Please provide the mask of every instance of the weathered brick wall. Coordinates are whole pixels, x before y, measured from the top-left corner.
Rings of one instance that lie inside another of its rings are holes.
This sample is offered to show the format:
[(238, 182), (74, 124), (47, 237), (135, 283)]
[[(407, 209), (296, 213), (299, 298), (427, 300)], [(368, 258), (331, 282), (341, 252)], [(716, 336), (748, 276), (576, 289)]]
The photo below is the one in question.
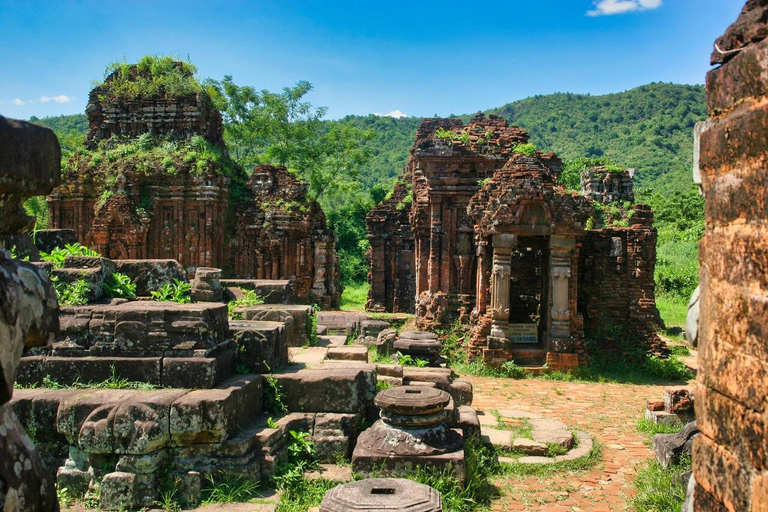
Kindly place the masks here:
[(324, 213), (316, 201), (309, 201), (307, 197), (308, 185), (297, 179), (282, 166), (261, 165), (255, 168), (248, 183), (253, 199), (246, 207), (238, 211), (232, 238), (234, 261), (234, 275), (245, 278), (268, 279), (291, 279), (295, 299), (301, 302), (315, 302), (325, 309), (338, 307), (341, 290), (339, 284), (338, 265), (335, 254), (336, 239), (333, 231), (328, 229)]
[[(586, 231), (579, 254), (579, 310), (584, 313), (585, 327), (588, 333), (598, 334), (597, 338), (610, 343), (615, 336), (629, 334), (648, 343), (648, 348), (663, 352), (663, 345), (659, 343), (655, 330), (662, 323), (655, 302), (655, 284), (654, 277), (657, 233), (653, 225), (653, 214), (647, 205), (635, 205), (632, 227), (609, 227)], [(605, 348), (612, 348), (609, 343)]]
[(768, 511), (768, 361), (768, 188), (768, 47), (768, 1), (750, 0), (736, 23), (719, 40), (711, 63), (722, 64), (707, 75), (707, 102), (712, 124), (701, 136), (700, 170), (706, 201), (706, 230), (700, 248), (701, 309), (699, 331), (699, 372), (696, 414), (701, 435), (694, 441), (693, 460), (695, 510)]
[[(183, 139), (198, 135), (203, 136), (213, 144), (224, 148), (222, 117), (206, 93), (169, 98), (164, 97), (128, 99), (116, 98), (109, 93), (108, 86), (95, 87), (90, 93), (86, 112), (89, 122), (89, 128), (86, 138), (88, 145), (114, 136), (134, 138), (147, 132), (155, 137), (168, 136), (178, 139)], [(106, 83), (113, 78), (109, 76)]]
[(370, 266), (368, 278), (371, 285), (366, 306), (366, 310), (377, 312), (414, 313), (415, 276), (414, 239), (408, 217), (412, 199), (412, 192), (409, 181), (404, 180), (396, 184), (392, 196), (373, 208), (366, 219), (370, 249), (366, 255)]

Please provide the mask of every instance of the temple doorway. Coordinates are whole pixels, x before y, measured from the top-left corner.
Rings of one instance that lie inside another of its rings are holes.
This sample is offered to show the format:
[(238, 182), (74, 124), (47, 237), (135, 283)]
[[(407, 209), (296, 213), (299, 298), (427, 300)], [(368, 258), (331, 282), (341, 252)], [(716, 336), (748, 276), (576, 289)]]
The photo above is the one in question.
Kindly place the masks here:
[(511, 254), (510, 268), (509, 309), (509, 332), (512, 348), (544, 348), (547, 324), (549, 288), (549, 247), (548, 238), (543, 236), (524, 237), (520, 236), (516, 247)]

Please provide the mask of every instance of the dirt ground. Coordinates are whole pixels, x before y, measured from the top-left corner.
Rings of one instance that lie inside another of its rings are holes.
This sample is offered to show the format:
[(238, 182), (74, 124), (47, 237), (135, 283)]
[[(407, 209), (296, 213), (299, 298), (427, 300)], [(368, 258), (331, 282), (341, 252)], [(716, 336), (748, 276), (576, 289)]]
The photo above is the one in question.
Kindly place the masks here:
[(631, 510), (627, 502), (634, 495), (633, 480), (637, 466), (653, 456), (652, 448), (646, 442), (647, 436), (636, 430), (637, 420), (643, 416), (646, 401), (650, 399), (662, 399), (665, 384), (638, 385), (603, 383), (563, 382), (532, 379), (518, 380), (466, 377), (474, 386), (474, 408), (487, 413), (495, 409), (513, 409), (529, 411), (566, 423), (570, 427), (587, 432), (603, 446), (603, 461), (590, 470), (559, 472), (547, 477), (529, 476), (502, 476), (493, 480), (503, 494), (491, 508), (496, 511), (599, 512)]

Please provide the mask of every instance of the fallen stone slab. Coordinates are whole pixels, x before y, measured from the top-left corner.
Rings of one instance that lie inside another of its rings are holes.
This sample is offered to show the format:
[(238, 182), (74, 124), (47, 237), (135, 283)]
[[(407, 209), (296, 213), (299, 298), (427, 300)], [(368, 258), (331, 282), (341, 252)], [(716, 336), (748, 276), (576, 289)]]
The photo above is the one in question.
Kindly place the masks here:
[(307, 305), (286, 305), (264, 304), (250, 307), (243, 309), (243, 320), (264, 321), (281, 322), (285, 323), (286, 335), (286, 342), (288, 347), (299, 347), (307, 345), (311, 334), (308, 330), (312, 328), (310, 324), (310, 318), (315, 312), (314, 307)]
[(525, 438), (516, 438), (512, 443), (512, 449), (530, 456), (546, 456), (548, 452), (548, 445)]
[(512, 447), (511, 432), (506, 430), (502, 430), (481, 426), (481, 439), (484, 443), (493, 445), (494, 446), (506, 449), (511, 449)]
[(263, 298), (266, 304), (290, 304), (293, 299), (293, 293), (290, 280), (272, 280), (250, 279), (220, 279), (221, 285), (236, 299), (243, 295), (239, 289), (251, 290), (255, 290), (258, 295)]
[(646, 409), (645, 414), (645, 418), (655, 424), (660, 425), (665, 425), (672, 426), (677, 425), (681, 423), (678, 415), (664, 411), (653, 411)]
[(680, 432), (672, 434), (656, 434), (653, 438), (653, 445), (656, 458), (662, 467), (666, 468), (679, 462), (681, 455), (685, 454), (691, 457), (693, 440), (699, 433), (696, 422), (694, 421), (684, 426)]
[(320, 479), (328, 480), (339, 483), (351, 482), (353, 478), (352, 468), (349, 466), (341, 466), (337, 464), (319, 464), (317, 469), (305, 473), (305, 478), (310, 481)]
[(352, 361), (356, 361), (367, 362), (368, 354), (367, 348), (363, 346), (341, 346), (328, 348), (327, 358), (331, 360)]
[(571, 432), (564, 430), (540, 430), (534, 429), (532, 432), (532, 437), (537, 443), (541, 443), (545, 445), (550, 444), (558, 445), (566, 449), (572, 448), (574, 444), (573, 434)]
[(363, 413), (367, 407), (371, 404), (376, 393), (376, 375), (374, 371), (350, 368), (330, 367), (326, 370), (320, 369), (301, 370), (294, 373), (286, 373), (274, 374), (283, 391), (285, 404), (290, 412), (323, 412), (346, 413)]

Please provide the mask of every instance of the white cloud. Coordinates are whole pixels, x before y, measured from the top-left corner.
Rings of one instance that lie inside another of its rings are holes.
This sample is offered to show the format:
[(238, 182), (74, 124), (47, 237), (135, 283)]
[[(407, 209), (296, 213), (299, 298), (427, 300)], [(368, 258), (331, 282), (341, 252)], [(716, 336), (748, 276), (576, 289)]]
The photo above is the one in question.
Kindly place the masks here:
[(594, 16), (620, 14), (634, 11), (649, 10), (655, 9), (661, 6), (663, 0), (595, 0), (594, 3), (595, 8), (587, 12), (587, 16)]
[(74, 99), (65, 95), (58, 95), (53, 97), (43, 96), (39, 98), (39, 101), (45, 103), (52, 101), (58, 103), (69, 103)]
[(18, 98), (14, 98), (11, 103), (14, 105), (19, 106), (21, 106), (29, 103), (29, 102), (22, 100)]
[(394, 110), (383, 114), (381, 113), (374, 113), (374, 115), (385, 117), (401, 118), (406, 117), (410, 117), (405, 113), (398, 109)]

